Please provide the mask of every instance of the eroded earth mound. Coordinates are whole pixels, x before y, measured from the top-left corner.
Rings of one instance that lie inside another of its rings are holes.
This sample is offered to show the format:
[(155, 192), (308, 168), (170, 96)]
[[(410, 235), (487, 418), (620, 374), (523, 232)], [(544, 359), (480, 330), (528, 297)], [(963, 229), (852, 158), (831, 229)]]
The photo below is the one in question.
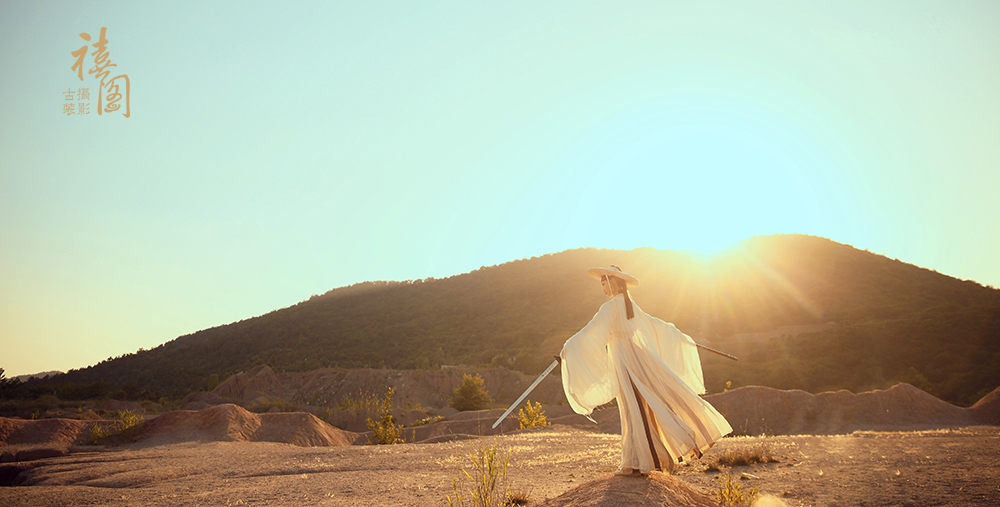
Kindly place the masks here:
[(312, 415), (304, 412), (255, 414), (235, 405), (225, 404), (198, 411), (181, 410), (169, 412), (146, 422), (138, 438), (144, 443), (155, 445), (194, 441), (245, 441), (286, 443), (301, 446), (337, 446), (352, 445), (359, 436), (355, 433), (345, 431), (331, 426)]
[(970, 409), (981, 424), (1000, 425), (1000, 386), (982, 398), (976, 403)]
[[(899, 384), (890, 389), (856, 394), (845, 391), (812, 394), (797, 390), (785, 391), (763, 387), (745, 387), (706, 397), (727, 419), (734, 428), (734, 435), (823, 435), (848, 434), (857, 431), (909, 431), (1000, 424), (1000, 390), (990, 393), (970, 409), (956, 407), (908, 384)], [(340, 446), (368, 443), (368, 418), (378, 419), (377, 414), (366, 410), (350, 410), (332, 414), (328, 423), (308, 412), (276, 412), (256, 414), (230, 402), (196, 410), (176, 410), (146, 420), (138, 438), (142, 445), (158, 445), (185, 442), (238, 441), (287, 443), (299, 446)], [(520, 429), (516, 410), (496, 428), (491, 426), (503, 409), (461, 412), (450, 409), (412, 410), (394, 409), (396, 423), (405, 425), (402, 436), (406, 442), (435, 442), (460, 440), (474, 436), (505, 434)], [(0, 446), (39, 445), (62, 447), (87, 444), (93, 424), (111, 425), (112, 421), (61, 419), (24, 420), (0, 417)], [(596, 410), (592, 415), (597, 424), (571, 411), (566, 404), (543, 406), (549, 423), (608, 434), (620, 434), (620, 426), (617, 407)], [(441, 415), (441, 419), (429, 424), (412, 426), (428, 414)]]
[(80, 443), (83, 434), (89, 434), (90, 423), (86, 421), (69, 419), (46, 419), (34, 420), (16, 419), (0, 417), (0, 445), (31, 445), (40, 444), (60, 446), (67, 446)]
[(655, 472), (645, 477), (631, 477), (613, 476), (594, 479), (540, 504), (541, 507), (640, 507), (644, 506), (687, 507), (718, 507), (718, 502), (711, 497), (699, 492), (692, 487), (673, 476)]
[(982, 423), (973, 411), (949, 404), (909, 384), (900, 383), (887, 390), (878, 390), (855, 394), (845, 390), (813, 394), (798, 390), (785, 391), (766, 387), (751, 386), (705, 397), (726, 417), (734, 429), (734, 433), (746, 435), (845, 434), (858, 430), (897, 431), (920, 430), (970, 426)]

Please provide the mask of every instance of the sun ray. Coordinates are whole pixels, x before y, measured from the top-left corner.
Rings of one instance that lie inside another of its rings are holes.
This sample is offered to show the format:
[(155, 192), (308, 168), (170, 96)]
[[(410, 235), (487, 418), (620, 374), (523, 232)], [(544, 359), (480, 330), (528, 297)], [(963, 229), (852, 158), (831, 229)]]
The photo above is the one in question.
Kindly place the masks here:
[(757, 272), (765, 276), (772, 284), (782, 291), (784, 295), (792, 301), (799, 307), (817, 319), (822, 318), (825, 312), (821, 305), (817, 303), (810, 298), (800, 289), (783, 275), (761, 260), (753, 253), (744, 249), (740, 249), (741, 255), (752, 267)]

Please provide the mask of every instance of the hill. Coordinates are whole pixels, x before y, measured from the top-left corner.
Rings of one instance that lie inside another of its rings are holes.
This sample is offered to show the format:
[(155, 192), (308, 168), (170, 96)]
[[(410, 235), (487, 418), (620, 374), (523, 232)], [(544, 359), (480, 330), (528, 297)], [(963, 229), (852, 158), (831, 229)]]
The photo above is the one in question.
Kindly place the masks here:
[(185, 335), (153, 349), (106, 360), (93, 366), (34, 382), (48, 385), (104, 382), (126, 396), (178, 395), (207, 386), (214, 374), (219, 378), (266, 363), (278, 371), (304, 371), (320, 368), (361, 368), (430, 369), (450, 364), (503, 366), (531, 374), (541, 370), (569, 336), (586, 324), (604, 300), (597, 283), (582, 272), (588, 267), (618, 264), (641, 280), (632, 297), (647, 312), (673, 323), (699, 341), (741, 356), (738, 364), (706, 353), (702, 356), (709, 392), (753, 384), (814, 392), (844, 389), (860, 392), (907, 382), (948, 401), (967, 407), (1000, 384), (1000, 291), (969, 281), (964, 281), (822, 238), (800, 235), (780, 235), (748, 239), (726, 253), (705, 259), (687, 252), (638, 249), (630, 251), (579, 249), (506, 263), (447, 278), (394, 282), (369, 282), (337, 289), (265, 315)]
[(52, 370), (54, 371), (48, 371), (32, 374), (20, 375), (13, 378), (17, 380), (23, 382), (27, 381), (33, 378), (44, 378), (65, 373), (61, 371)]

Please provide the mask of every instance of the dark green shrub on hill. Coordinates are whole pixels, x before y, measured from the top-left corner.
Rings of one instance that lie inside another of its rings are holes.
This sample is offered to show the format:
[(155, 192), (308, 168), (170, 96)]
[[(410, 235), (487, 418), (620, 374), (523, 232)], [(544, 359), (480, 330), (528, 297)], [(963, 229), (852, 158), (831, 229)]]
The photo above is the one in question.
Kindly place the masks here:
[(484, 387), (484, 381), (480, 375), (474, 375), (464, 374), (462, 384), (453, 390), (453, 396), (450, 402), (450, 406), (460, 411), (481, 410), (488, 408), (490, 403), (492, 403), (492, 399)]

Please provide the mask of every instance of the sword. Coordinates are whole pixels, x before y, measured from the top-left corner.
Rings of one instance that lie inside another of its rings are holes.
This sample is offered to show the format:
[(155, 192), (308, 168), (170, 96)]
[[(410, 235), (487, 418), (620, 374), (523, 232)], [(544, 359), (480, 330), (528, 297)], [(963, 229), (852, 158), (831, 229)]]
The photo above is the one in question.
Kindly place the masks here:
[(703, 349), (723, 356), (733, 360), (738, 361), (737, 357), (706, 346), (698, 343), (695, 343), (696, 346)]
[[(557, 355), (556, 358), (535, 380), (522, 394), (497, 420), (491, 427), (495, 429), (500, 423), (504, 419), (513, 411), (542, 380), (558, 365), (559, 365), (561, 360)], [(596, 421), (589, 416), (586, 417), (597, 425)]]

